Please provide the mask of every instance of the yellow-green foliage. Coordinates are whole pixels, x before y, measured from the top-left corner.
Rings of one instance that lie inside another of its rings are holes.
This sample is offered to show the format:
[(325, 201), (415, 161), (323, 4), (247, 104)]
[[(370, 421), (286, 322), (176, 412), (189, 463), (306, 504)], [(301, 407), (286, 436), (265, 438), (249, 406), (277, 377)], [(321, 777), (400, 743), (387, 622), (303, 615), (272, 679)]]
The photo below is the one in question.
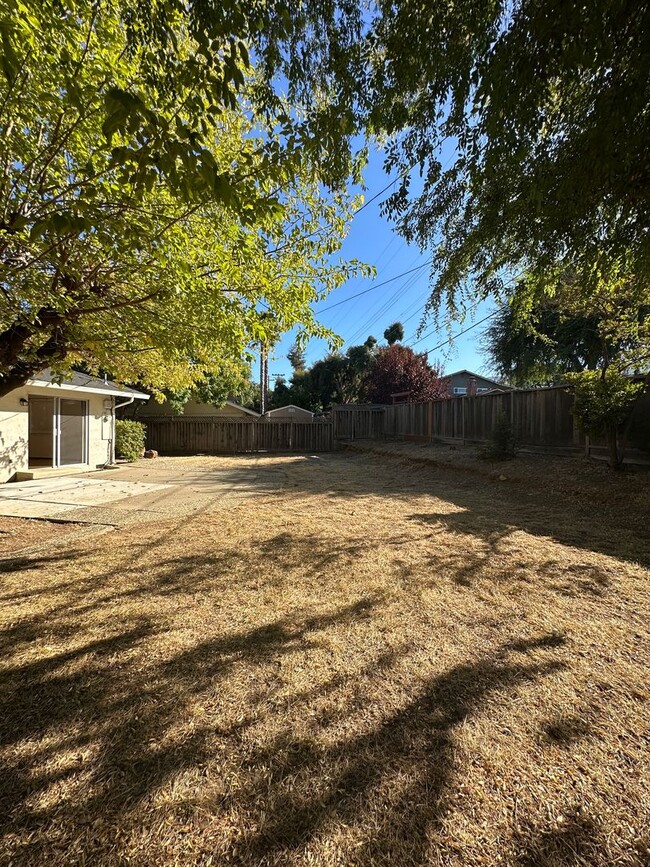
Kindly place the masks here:
[(116, 455), (130, 461), (134, 461), (141, 457), (145, 446), (146, 426), (140, 422), (129, 420), (117, 420), (115, 425), (116, 429)]

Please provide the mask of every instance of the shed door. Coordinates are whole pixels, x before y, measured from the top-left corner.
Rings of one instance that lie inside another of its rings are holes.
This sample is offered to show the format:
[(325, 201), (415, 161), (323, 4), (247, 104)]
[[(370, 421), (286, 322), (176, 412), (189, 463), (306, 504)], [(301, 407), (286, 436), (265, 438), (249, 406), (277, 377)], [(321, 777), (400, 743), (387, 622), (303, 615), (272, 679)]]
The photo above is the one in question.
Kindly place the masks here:
[(29, 435), (28, 439), (29, 455), (29, 467), (51, 467), (55, 465), (55, 438), (54, 434), (55, 426), (55, 399), (48, 397), (39, 397), (29, 396)]
[(86, 427), (87, 405), (86, 401), (66, 399), (61, 398), (59, 402), (59, 465), (83, 464), (86, 460)]

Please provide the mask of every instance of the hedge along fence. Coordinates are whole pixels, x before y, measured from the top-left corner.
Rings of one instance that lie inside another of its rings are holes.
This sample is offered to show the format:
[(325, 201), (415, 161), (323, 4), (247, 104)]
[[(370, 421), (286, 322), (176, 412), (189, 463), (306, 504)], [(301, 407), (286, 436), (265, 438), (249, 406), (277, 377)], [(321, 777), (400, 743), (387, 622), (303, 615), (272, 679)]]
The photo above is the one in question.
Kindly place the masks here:
[[(332, 413), (335, 437), (339, 439), (380, 439), (390, 437), (470, 443), (487, 443), (501, 413), (510, 421), (518, 444), (560, 451), (573, 451), (605, 447), (605, 442), (587, 442), (580, 431), (572, 413), (573, 396), (565, 386), (526, 390), (457, 397), (427, 402), (379, 407), (357, 406), (336, 406)], [(628, 436), (629, 445), (643, 452), (650, 452), (650, 394), (644, 394), (638, 400), (634, 410)]]

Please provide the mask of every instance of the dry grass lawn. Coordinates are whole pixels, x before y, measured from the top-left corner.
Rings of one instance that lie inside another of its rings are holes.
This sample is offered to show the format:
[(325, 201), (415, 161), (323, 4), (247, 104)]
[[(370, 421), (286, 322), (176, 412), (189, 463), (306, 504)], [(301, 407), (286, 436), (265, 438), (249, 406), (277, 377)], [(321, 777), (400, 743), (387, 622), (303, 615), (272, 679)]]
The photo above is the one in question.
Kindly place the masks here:
[(44, 520), (27, 520), (19, 518), (0, 516), (0, 558), (10, 552), (17, 551), (32, 547), (41, 546), (50, 542), (63, 540), (68, 535), (77, 531), (80, 526), (73, 523), (61, 523)]
[(650, 863), (650, 605), (648, 515), (623, 503), (555, 500), (548, 489), (496, 482), (451, 470), (348, 454), (319, 458), (203, 459), (207, 471), (254, 466), (277, 471), (281, 484), (250, 498), (225, 498), (215, 509), (182, 520), (148, 523), (2, 562), (0, 622), (0, 800), (2, 865), (147, 865), (351, 865), (519, 865), (525, 867), (640, 865)]

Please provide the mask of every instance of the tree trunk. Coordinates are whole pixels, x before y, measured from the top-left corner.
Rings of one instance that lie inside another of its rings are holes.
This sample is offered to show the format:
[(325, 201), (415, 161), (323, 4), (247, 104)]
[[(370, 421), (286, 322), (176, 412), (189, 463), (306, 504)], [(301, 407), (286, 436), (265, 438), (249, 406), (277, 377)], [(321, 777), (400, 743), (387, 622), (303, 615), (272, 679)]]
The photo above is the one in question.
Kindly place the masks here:
[[(15, 323), (0, 334), (0, 397), (26, 384), (34, 375), (47, 367), (53, 362), (63, 360), (67, 354), (67, 326), (61, 314), (49, 308), (42, 308), (38, 313), (39, 325), (20, 323)], [(44, 341), (34, 352), (34, 346), (29, 344), (37, 337)]]
[(622, 456), (619, 451), (619, 447), (617, 431), (615, 427), (607, 429), (607, 441), (609, 453), (609, 464), (612, 469), (618, 471), (622, 470)]

